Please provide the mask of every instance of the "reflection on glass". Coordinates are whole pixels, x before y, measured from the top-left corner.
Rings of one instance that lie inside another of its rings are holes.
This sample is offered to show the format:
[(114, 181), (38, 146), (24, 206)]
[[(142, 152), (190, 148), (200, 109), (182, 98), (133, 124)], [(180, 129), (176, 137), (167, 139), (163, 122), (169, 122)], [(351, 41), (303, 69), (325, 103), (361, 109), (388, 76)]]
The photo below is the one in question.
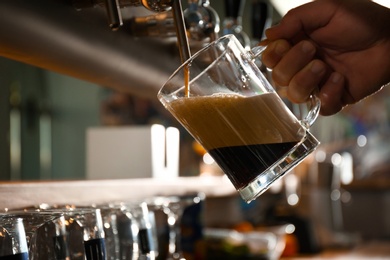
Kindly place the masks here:
[(0, 233), (0, 259), (19, 260), (28, 260), (28, 251), (27, 240), (25, 232), (22, 218), (14, 217), (8, 217), (5, 215), (0, 215), (0, 225), (2, 229)]
[(158, 252), (156, 233), (154, 229), (153, 223), (150, 218), (151, 216), (146, 202), (140, 202), (142, 203), (135, 202), (137, 203), (123, 203), (121, 208), (122, 210), (131, 222), (130, 226), (131, 230), (132, 238), (132, 250), (131, 259), (156, 259)]
[(57, 212), (43, 212), (32, 210), (27, 210), (25, 211), (12, 211), (4, 212), (0, 213), (0, 219), (2, 223), (12, 222), (15, 219), (22, 219), (25, 232), (27, 245), (28, 245), (30, 260), (39, 260), (39, 257), (35, 256), (39, 253), (37, 246), (37, 230), (46, 223), (53, 221), (56, 219), (61, 217), (61, 213)]
[(158, 209), (162, 209), (167, 216), (167, 223), (169, 227), (169, 238), (168, 253), (167, 260), (184, 259), (181, 246), (181, 221), (183, 213), (185, 208), (191, 205), (196, 203), (200, 203), (206, 196), (202, 193), (198, 193), (194, 194), (190, 194), (173, 196), (157, 196), (146, 200), (149, 206)]

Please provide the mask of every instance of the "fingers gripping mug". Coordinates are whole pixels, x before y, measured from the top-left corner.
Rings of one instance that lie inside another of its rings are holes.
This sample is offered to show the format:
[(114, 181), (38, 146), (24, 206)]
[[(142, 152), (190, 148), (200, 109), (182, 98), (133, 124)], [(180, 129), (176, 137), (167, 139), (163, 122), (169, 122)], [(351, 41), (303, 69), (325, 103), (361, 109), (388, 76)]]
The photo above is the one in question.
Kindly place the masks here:
[(313, 95), (311, 99), (312, 107), (306, 118), (300, 121), (294, 116), (278, 95), (253, 61), (261, 54), (264, 47), (256, 47), (249, 51), (245, 50), (237, 39), (232, 35), (226, 35), (205, 47), (194, 55), (175, 71), (158, 93), (158, 98), (165, 107), (208, 152), (228, 177), (243, 199), (248, 203), (256, 198), (269, 188), (271, 184), (281, 177), (309, 155), (319, 144), (315, 137), (309, 132), (308, 128), (314, 121), (318, 115), (320, 104), (318, 99)]

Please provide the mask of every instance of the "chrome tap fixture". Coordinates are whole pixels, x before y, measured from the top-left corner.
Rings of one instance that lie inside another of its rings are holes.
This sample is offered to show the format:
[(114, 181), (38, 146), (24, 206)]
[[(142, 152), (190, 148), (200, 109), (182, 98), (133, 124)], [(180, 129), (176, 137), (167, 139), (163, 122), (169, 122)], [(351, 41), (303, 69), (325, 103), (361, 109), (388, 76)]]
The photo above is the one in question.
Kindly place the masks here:
[[(191, 48), (202, 47), (204, 43), (208, 43), (219, 37), (220, 27), (220, 19), (218, 14), (211, 6), (209, 0), (189, 0), (187, 8), (184, 11), (184, 17), (187, 34)], [(176, 35), (172, 12), (167, 11), (145, 16), (134, 17), (130, 21), (130, 30), (133, 35), (138, 36), (148, 36), (164, 38), (177, 36)]]
[(142, 6), (149, 10), (154, 12), (158, 12), (158, 13), (167, 11), (171, 9), (173, 0), (73, 0), (72, 5), (77, 9), (82, 9), (97, 6), (101, 6), (105, 7), (107, 14), (109, 26), (114, 30), (116, 30), (123, 25), (122, 17), (120, 9), (125, 7), (132, 6), (136, 7), (137, 6)]
[[(174, 20), (174, 16), (172, 11), (174, 2), (179, 0), (72, 0), (73, 7), (79, 10), (95, 7), (101, 7), (105, 9), (109, 25), (112, 30), (117, 30), (122, 26), (134, 36), (141, 37), (151, 37), (168, 38), (176, 36), (176, 26)], [(188, 0), (188, 7), (183, 12), (186, 30), (191, 45), (198, 48), (209, 42), (213, 41), (219, 37), (220, 27), (220, 21), (218, 13), (211, 7), (209, 0)], [(144, 7), (151, 12), (146, 12), (146, 15), (138, 14), (131, 17), (123, 17), (121, 11), (126, 7)]]
[(220, 20), (218, 15), (216, 11), (210, 6), (210, 1), (206, 0), (188, 0), (188, 8), (184, 12), (184, 16), (187, 28), (188, 36), (190, 40), (201, 41), (207, 39), (211, 41), (215, 40), (218, 36), (220, 29)]
[[(173, 0), (117, 0), (116, 3), (119, 7), (138, 6), (143, 6), (149, 10), (156, 12), (161, 12), (169, 10), (171, 8)], [(104, 6), (106, 5), (106, 0), (72, 0), (72, 4), (75, 8), (80, 9), (101, 5)]]
[(244, 0), (225, 0), (225, 6), (226, 16), (223, 22), (223, 35), (230, 34), (235, 35), (240, 42), (245, 48), (250, 49), (250, 39), (247, 33), (243, 30), (242, 21), (242, 17), (246, 1)]

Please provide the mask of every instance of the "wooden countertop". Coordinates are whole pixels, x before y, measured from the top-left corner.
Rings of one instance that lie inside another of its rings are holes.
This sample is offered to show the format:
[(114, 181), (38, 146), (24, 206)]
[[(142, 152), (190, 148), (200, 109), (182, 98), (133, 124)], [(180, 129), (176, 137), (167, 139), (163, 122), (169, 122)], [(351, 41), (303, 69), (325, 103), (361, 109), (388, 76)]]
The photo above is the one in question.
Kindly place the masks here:
[(54, 204), (69, 204), (84, 205), (96, 203), (119, 202), (145, 198), (157, 195), (180, 195), (188, 193), (203, 192), (207, 196), (211, 197), (226, 196), (237, 193), (233, 186), (226, 177), (222, 177), (202, 176), (203, 177), (183, 177), (162, 179), (152, 178), (129, 179), (107, 180), (86, 180), (64, 181), (11, 182), (0, 182), (0, 208), (16, 208), (37, 205), (41, 203)]

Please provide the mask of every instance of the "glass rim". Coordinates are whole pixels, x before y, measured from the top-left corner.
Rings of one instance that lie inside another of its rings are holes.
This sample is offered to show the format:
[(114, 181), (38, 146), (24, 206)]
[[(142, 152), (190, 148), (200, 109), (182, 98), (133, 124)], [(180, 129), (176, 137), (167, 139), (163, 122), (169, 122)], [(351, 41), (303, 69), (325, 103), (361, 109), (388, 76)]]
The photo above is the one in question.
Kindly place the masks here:
[[(186, 66), (192, 62), (198, 57), (204, 53), (204, 51), (213, 47), (222, 42), (227, 41), (227, 42), (224, 47), (228, 47), (227, 43), (231, 41), (231, 40), (238, 41), (238, 39), (232, 34), (227, 34), (222, 36), (214, 41), (209, 43), (205, 46), (199, 50), (178, 67), (169, 77), (162, 86), (159, 90), (158, 94), (159, 96), (162, 90), (167, 84), (169, 82)], [(212, 64), (216, 61), (214, 60)], [(218, 59), (221, 55), (217, 58)]]

